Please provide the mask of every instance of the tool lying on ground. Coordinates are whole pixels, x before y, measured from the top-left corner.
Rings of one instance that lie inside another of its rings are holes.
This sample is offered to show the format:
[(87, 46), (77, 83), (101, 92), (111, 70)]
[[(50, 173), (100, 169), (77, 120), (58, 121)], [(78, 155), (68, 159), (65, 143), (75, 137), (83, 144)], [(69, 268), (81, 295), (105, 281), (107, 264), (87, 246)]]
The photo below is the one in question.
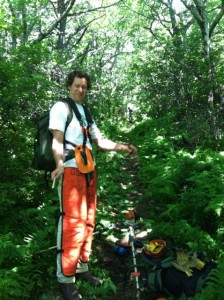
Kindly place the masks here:
[(131, 276), (135, 279), (136, 289), (136, 300), (140, 300), (141, 298), (141, 293), (140, 289), (139, 278), (141, 274), (138, 271), (136, 259), (135, 249), (134, 240), (135, 236), (134, 232), (134, 228), (131, 226), (129, 226), (129, 234), (131, 246), (132, 257), (133, 263), (134, 272), (131, 273)]
[(135, 229), (139, 227), (140, 216), (135, 212), (137, 211), (131, 210), (133, 211), (129, 211), (126, 215), (126, 221), (125, 221), (121, 223), (112, 224), (111, 226), (102, 228), (102, 229), (95, 232), (95, 234), (99, 234), (107, 230), (114, 229), (112, 230), (123, 232), (127, 232), (125, 236), (124, 237), (120, 239), (115, 241), (115, 243), (114, 252), (120, 256), (123, 256), (131, 252), (132, 260), (130, 279), (135, 282), (135, 296), (136, 300), (143, 300), (141, 293), (140, 284), (140, 279), (141, 273), (139, 272), (137, 263), (136, 258), (136, 248), (141, 248), (143, 247), (143, 243), (135, 239)]
[[(120, 239), (116, 239), (114, 252), (121, 256), (131, 253), (132, 259), (132, 263), (126, 272), (127, 278), (130, 277), (135, 286), (135, 300), (151, 300), (166, 299), (160, 297), (172, 297), (177, 300), (186, 300), (200, 292), (210, 271), (216, 268), (217, 264), (203, 256), (200, 252), (185, 251), (178, 248), (174, 245), (171, 246), (166, 240), (153, 238), (144, 243), (136, 239), (135, 229), (138, 229), (140, 217), (133, 211), (127, 213), (125, 222), (115, 223), (108, 226), (97, 224), (94, 232), (94, 236), (102, 234), (107, 231), (112, 230), (122, 233), (126, 233), (124, 237)], [(43, 252), (57, 248), (56, 246), (40, 251)]]
[[(106, 226), (105, 226), (101, 224), (97, 224), (96, 227), (95, 232), (94, 230), (93, 235), (99, 235), (110, 230), (113, 230), (123, 232), (128, 232), (127, 224), (128, 226), (129, 224), (125, 222), (122, 223), (114, 223), (110, 225)], [(138, 227), (138, 223), (133, 223), (134, 227)]]
[(130, 210), (126, 215), (126, 220), (121, 223), (112, 224), (111, 226), (95, 232), (95, 234), (101, 233), (108, 229), (112, 229), (116, 231), (126, 232), (126, 235), (120, 239), (115, 241), (114, 252), (120, 256), (123, 256), (129, 253), (131, 253), (132, 260), (132, 264), (130, 268), (130, 278), (135, 284), (135, 300), (144, 300), (142, 293), (141, 294), (140, 279), (141, 273), (140, 273), (136, 258), (136, 248), (141, 248), (145, 245), (136, 239), (135, 231), (139, 226), (140, 217), (135, 210)]
[[(131, 210), (127, 212), (126, 216), (126, 220), (122, 222), (118, 223), (114, 223), (107, 226), (104, 226), (104, 225), (100, 223), (96, 224), (95, 229), (93, 233), (94, 237), (96, 235), (100, 235), (110, 230), (118, 231), (123, 232), (128, 232), (128, 226), (130, 226), (130, 224), (133, 228), (137, 228), (139, 225), (140, 217), (136, 212), (135, 210)], [(40, 251), (37, 253), (42, 253), (48, 251), (53, 250), (57, 248), (57, 246), (53, 246), (46, 249)]]
[(99, 235), (110, 230), (113, 230), (123, 232), (128, 232), (129, 229), (127, 228), (131, 225), (133, 228), (137, 228), (139, 225), (140, 217), (138, 213), (134, 210), (131, 210), (127, 212), (125, 218), (126, 220), (122, 222), (110, 224), (111, 225), (105, 226), (100, 223), (96, 224), (96, 226), (93, 235)]
[[(167, 245), (166, 241), (162, 239), (152, 239), (144, 243), (137, 240), (135, 235), (134, 228), (130, 225), (128, 229), (128, 234), (121, 240), (115, 243), (119, 245), (122, 245), (121, 241), (127, 242), (127, 236), (129, 236), (129, 247), (131, 247), (132, 261), (133, 263), (128, 272), (131, 278), (135, 283), (136, 290), (135, 295), (135, 300), (155, 300), (162, 299), (161, 297), (167, 297), (172, 296), (176, 300), (184, 300), (191, 299), (202, 290), (206, 279), (211, 270), (216, 267), (216, 263), (213, 261), (205, 259), (202, 253), (193, 251), (188, 251), (177, 248), (175, 245)], [(139, 248), (137, 253), (141, 253), (140, 260), (148, 264), (147, 265), (137, 262), (136, 251)]]

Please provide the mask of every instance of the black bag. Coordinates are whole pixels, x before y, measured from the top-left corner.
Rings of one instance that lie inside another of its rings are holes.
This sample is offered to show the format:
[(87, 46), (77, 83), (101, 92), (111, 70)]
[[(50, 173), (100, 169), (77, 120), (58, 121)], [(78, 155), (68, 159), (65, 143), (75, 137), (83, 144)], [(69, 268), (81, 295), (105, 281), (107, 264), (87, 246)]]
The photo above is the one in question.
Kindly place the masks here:
[(178, 300), (192, 299), (195, 295), (201, 291), (205, 284), (205, 281), (210, 271), (216, 267), (216, 263), (212, 262), (207, 262), (204, 267), (200, 270), (193, 268), (193, 276), (188, 276), (183, 272), (179, 270), (172, 266), (173, 257), (168, 257), (160, 262), (154, 269), (149, 271), (148, 276), (148, 285), (150, 290), (155, 293), (159, 295), (171, 296)]
[[(37, 122), (37, 126), (34, 144), (34, 156), (33, 160), (32, 165), (35, 170), (39, 170), (52, 171), (56, 168), (56, 166), (52, 151), (52, 139), (53, 137), (51, 132), (49, 129), (49, 125), (50, 111), (47, 111), (41, 116)], [(67, 128), (72, 119), (72, 111), (70, 106), (66, 100), (67, 99), (62, 99), (64, 100), (59, 100), (67, 104), (68, 108), (68, 113), (67, 120), (65, 128), (65, 132)]]

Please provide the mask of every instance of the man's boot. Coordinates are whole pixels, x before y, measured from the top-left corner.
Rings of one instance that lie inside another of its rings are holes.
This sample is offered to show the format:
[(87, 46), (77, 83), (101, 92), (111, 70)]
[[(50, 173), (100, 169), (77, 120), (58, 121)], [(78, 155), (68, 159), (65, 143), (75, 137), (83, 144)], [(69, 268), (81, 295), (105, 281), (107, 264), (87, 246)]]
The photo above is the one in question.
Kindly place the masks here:
[(76, 278), (84, 281), (87, 282), (96, 287), (100, 286), (102, 284), (102, 280), (98, 279), (100, 278), (95, 277), (88, 271), (80, 273), (76, 273)]
[(59, 283), (59, 287), (60, 291), (63, 296), (64, 300), (78, 300), (82, 299), (82, 297), (74, 285), (74, 283)]

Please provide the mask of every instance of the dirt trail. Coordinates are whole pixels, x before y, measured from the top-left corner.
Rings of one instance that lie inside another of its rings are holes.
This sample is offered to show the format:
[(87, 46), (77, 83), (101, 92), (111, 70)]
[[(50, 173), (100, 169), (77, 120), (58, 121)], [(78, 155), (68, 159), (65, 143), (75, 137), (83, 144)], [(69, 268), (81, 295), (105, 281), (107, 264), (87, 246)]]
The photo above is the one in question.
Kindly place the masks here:
[[(114, 254), (112, 248), (104, 238), (94, 241), (95, 247), (99, 249), (99, 265), (103, 268), (110, 271), (110, 277), (116, 286), (117, 290), (117, 295), (111, 296), (110, 300), (130, 300), (135, 299), (135, 282), (131, 282), (130, 278), (130, 274), (133, 270), (132, 269), (133, 262), (131, 253), (131, 249), (128, 250), (128, 254), (124, 256), (121, 256)], [(131, 191), (129, 191), (127, 195), (129, 199), (133, 201), (134, 207), (140, 216), (144, 219), (147, 215), (147, 210), (145, 206), (147, 204), (144, 200), (144, 194), (138, 181), (137, 177), (138, 167), (138, 163), (137, 158), (133, 157), (129, 157), (125, 163), (122, 172), (127, 172), (132, 175), (132, 183), (133, 187)], [(100, 256), (101, 249), (104, 254)]]

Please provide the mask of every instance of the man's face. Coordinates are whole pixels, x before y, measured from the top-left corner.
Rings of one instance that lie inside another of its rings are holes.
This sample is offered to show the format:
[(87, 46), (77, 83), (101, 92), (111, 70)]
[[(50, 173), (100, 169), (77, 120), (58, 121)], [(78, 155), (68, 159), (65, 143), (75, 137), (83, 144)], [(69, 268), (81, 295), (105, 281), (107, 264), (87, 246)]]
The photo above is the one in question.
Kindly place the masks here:
[(82, 104), (85, 97), (87, 93), (87, 82), (85, 78), (81, 78), (75, 77), (73, 82), (71, 86), (68, 87), (70, 92), (70, 96), (76, 103), (81, 104)]

